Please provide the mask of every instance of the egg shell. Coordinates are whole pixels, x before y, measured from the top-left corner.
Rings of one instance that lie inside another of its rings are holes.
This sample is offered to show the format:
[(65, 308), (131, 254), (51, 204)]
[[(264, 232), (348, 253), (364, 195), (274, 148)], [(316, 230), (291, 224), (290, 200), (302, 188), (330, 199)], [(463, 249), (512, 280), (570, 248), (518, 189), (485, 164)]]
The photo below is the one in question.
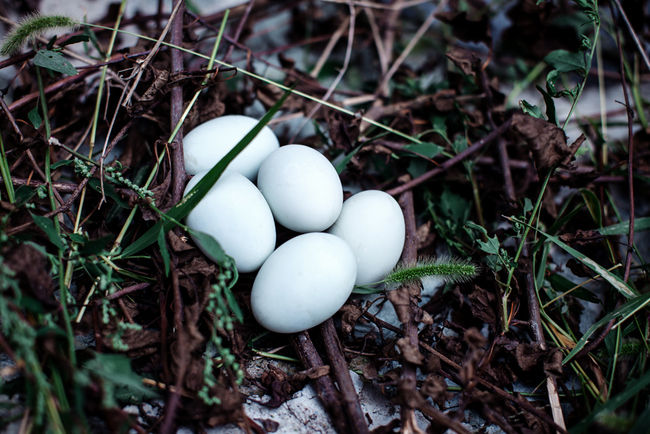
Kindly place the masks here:
[(403, 214), (399, 205), (392, 196), (384, 192), (376, 190), (368, 190), (353, 195), (344, 202), (340, 216), (329, 232), (345, 240), (351, 248), (355, 254), (357, 263), (357, 285), (364, 285), (380, 281), (393, 269), (399, 260), (403, 249), (405, 238), (405, 224)]
[[(239, 173), (234, 172), (223, 174), (206, 195), (187, 216), (186, 223), (190, 228), (210, 235), (217, 240), (225, 252), (235, 260), (237, 269), (241, 272), (250, 272), (258, 269), (272, 252), (275, 247), (276, 238), (275, 225), (271, 212), (263, 196), (251, 181)], [(202, 172), (191, 179), (185, 190), (186, 195), (207, 172)], [(201, 250), (209, 256), (198, 240), (194, 239)]]
[(260, 269), (254, 282), (251, 295), (251, 303), (254, 316), (261, 325), (272, 331), (280, 333), (294, 333), (314, 327), (332, 316), (341, 308), (353, 290), (356, 274), (356, 262), (353, 252), (345, 242), (336, 236), (325, 233), (310, 233), (300, 235), (286, 242), (273, 252)]
[[(183, 142), (184, 158), (186, 172), (191, 175), (211, 169), (221, 159), (258, 123), (257, 119), (241, 115), (226, 115), (208, 121), (197, 126), (184, 136)], [(238, 172), (254, 181), (262, 161), (280, 145), (277, 138), (271, 129), (265, 126), (240, 154), (238, 154), (228, 166), (226, 172)]]
[(324, 230), (331, 226), (338, 217), (341, 210), (343, 198), (342, 186), (336, 170), (329, 160), (316, 150), (303, 145), (292, 144), (281, 147), (268, 156), (261, 166), (258, 175), (258, 186), (268, 203), (277, 222), (289, 229), (299, 232), (315, 232)]

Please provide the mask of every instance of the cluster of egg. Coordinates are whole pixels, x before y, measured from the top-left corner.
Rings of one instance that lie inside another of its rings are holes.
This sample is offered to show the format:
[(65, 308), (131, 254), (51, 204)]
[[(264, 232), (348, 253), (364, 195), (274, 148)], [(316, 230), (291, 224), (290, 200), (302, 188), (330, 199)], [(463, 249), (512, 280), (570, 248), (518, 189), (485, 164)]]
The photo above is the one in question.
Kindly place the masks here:
[[(381, 280), (398, 262), (403, 247), (405, 234), (404, 221), (399, 205), (390, 195), (377, 190), (363, 191), (352, 196), (344, 202), (341, 182), (333, 165), (319, 152), (306, 146), (293, 144), (280, 147), (277, 138), (269, 127), (265, 127), (231, 163), (218, 181), (187, 217), (187, 225), (191, 228), (211, 235), (234, 260), (239, 272), (253, 272), (259, 269), (253, 285), (251, 300), (253, 314), (260, 324), (270, 330), (282, 333), (293, 333), (313, 327), (333, 315), (345, 302), (356, 285), (367, 285)], [(186, 172), (193, 176), (186, 188), (186, 193), (255, 126), (257, 120), (245, 116), (228, 115), (205, 122), (188, 133), (183, 140)], [(290, 230), (301, 233), (275, 249), (276, 240), (275, 221)]]

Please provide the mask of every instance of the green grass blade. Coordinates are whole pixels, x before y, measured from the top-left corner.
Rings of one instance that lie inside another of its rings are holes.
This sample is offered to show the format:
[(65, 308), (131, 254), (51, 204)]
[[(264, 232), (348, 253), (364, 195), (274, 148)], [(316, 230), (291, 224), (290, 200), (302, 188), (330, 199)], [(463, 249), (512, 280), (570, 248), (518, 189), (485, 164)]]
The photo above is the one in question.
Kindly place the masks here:
[(613, 412), (615, 410), (641, 391), (650, 384), (650, 371), (647, 371), (642, 377), (637, 380), (635, 379), (630, 380), (625, 390), (621, 393), (613, 397), (603, 404), (596, 407), (592, 413), (584, 419), (569, 431), (573, 434), (578, 434), (586, 431), (593, 422), (595, 420), (602, 414), (606, 412)]
[[(236, 146), (223, 157), (197, 184), (178, 204), (168, 211), (167, 216), (174, 220), (178, 221), (186, 217), (189, 213), (208, 192), (223, 173), (232, 160), (254, 139), (264, 126), (266, 126), (271, 119), (280, 108), (290, 93), (287, 92), (283, 95), (248, 133), (238, 142)], [(164, 219), (164, 222), (160, 221), (146, 232), (132, 244), (126, 247), (120, 256), (122, 258), (136, 254), (156, 241), (161, 227), (168, 231), (174, 225), (168, 219)]]
[(3, 139), (0, 133), (0, 174), (3, 179), (7, 193), (8, 198), (10, 203), (15, 203), (15, 193), (12, 182), (9, 165), (6, 156)]
[[(629, 220), (599, 229), (598, 232), (602, 235), (606, 236), (615, 235), (624, 235), (628, 234), (629, 230)], [(650, 217), (643, 217), (641, 218), (636, 218), (635, 221), (634, 228), (635, 232), (639, 232), (644, 231), (650, 229)]]
[[(581, 262), (586, 266), (601, 276), (624, 296), (629, 299), (638, 295), (638, 293), (618, 276), (612, 273), (600, 265), (590, 258), (561, 241), (558, 237), (553, 236), (541, 230), (533, 228), (538, 232)], [(528, 226), (526, 223), (515, 218), (511, 218), (511, 220)]]
[(577, 354), (586, 344), (588, 340), (595, 331), (606, 324), (611, 320), (618, 318), (622, 318), (623, 320), (636, 313), (650, 302), (650, 293), (646, 293), (630, 300), (614, 311), (606, 315), (597, 322), (592, 325), (585, 333), (568, 355), (564, 359), (562, 363), (565, 364)]

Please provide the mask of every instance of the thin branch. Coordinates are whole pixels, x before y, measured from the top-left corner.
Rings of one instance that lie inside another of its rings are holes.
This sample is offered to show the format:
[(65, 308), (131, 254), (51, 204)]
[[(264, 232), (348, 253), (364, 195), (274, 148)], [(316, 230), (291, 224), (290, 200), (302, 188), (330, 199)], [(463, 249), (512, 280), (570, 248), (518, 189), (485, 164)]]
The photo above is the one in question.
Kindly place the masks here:
[[(356, 16), (356, 12), (353, 6), (349, 5), (350, 14), (349, 21), (348, 36), (345, 56), (343, 65), (337, 76), (321, 100), (327, 102), (347, 71), (352, 53), (352, 49), (354, 38)], [(321, 106), (320, 102), (314, 106), (288, 143), (294, 143), (295, 138), (314, 115)]]
[[(172, 195), (172, 203), (175, 204), (181, 200), (185, 184), (186, 175), (184, 162), (183, 145), (183, 129), (182, 124), (174, 139), (172, 155), (172, 176), (173, 180)], [(170, 130), (173, 130), (180, 120), (183, 112), (183, 88), (182, 83), (176, 82), (171, 90), (171, 95)], [(177, 0), (176, 6), (179, 12), (175, 18), (172, 27), (171, 41), (173, 45), (182, 46), (183, 34), (184, 0)], [(175, 49), (171, 49), (171, 71), (173, 76), (183, 71), (183, 53), (179, 50)]]
[(412, 180), (392, 189), (385, 191), (390, 195), (395, 196), (413, 188), (434, 177), (444, 172), (456, 164), (460, 162), (486, 145), (496, 139), (508, 129), (512, 120), (509, 119), (477, 142), (435, 168)]
[(320, 326), (327, 354), (334, 372), (335, 377), (341, 393), (345, 411), (346, 411), (351, 428), (349, 432), (353, 433), (362, 434), (369, 433), (369, 429), (360, 405), (358, 396), (355, 389), (349, 372), (349, 368), (342, 351), (341, 346), (331, 317)]
[[(318, 395), (329, 414), (331, 422), (339, 433), (343, 433), (347, 432), (347, 426), (345, 422), (345, 413), (339, 398), (339, 394), (335, 387), (333, 382), (329, 375), (316, 378), (314, 385)], [(304, 366), (308, 369), (324, 366), (323, 362), (316, 349), (307, 331), (293, 335), (292, 342), (295, 349)]]
[[(614, 2), (621, 15), (629, 33), (634, 41), (637, 48), (645, 64), (648, 71), (650, 71), (650, 60), (639, 38), (631, 24), (619, 0), (614, 0)], [(624, 76), (624, 71), (620, 73)]]

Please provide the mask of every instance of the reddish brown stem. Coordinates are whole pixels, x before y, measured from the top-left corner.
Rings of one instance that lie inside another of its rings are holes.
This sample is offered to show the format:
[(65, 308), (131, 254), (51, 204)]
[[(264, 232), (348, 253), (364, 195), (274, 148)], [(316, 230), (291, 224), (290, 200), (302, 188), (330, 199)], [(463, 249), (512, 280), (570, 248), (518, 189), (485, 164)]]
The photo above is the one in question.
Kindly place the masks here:
[(173, 432), (176, 411), (180, 403), (180, 394), (189, 362), (189, 356), (187, 349), (186, 337), (182, 318), (183, 308), (183, 304), (180, 292), (178, 273), (175, 265), (172, 261), (171, 268), (172, 285), (174, 298), (174, 324), (176, 329), (178, 357), (178, 369), (176, 373), (176, 379), (174, 388), (170, 390), (170, 394), (165, 407), (165, 414), (160, 431), (161, 434), (168, 434)]
[(340, 342), (337, 335), (332, 319), (330, 318), (320, 326), (327, 354), (342, 396), (344, 408), (348, 417), (351, 433), (369, 433), (369, 429), (360, 405), (358, 396), (356, 392), (349, 372), (349, 368), (342, 351)]
[[(185, 184), (186, 175), (184, 163), (183, 146), (183, 127), (181, 126), (176, 135), (173, 142), (172, 167), (172, 177), (173, 181), (172, 194), (172, 203), (177, 204), (182, 197)], [(181, 83), (177, 82), (171, 89), (171, 112), (170, 114), (171, 126), (172, 131), (181, 119), (183, 108), (183, 88)], [(182, 3), (174, 19), (171, 31), (171, 41), (173, 45), (182, 46), (183, 36), (183, 20), (185, 7)], [(183, 60), (182, 51), (175, 49), (171, 49), (171, 71), (173, 76), (183, 71)], [(177, 0), (176, 3), (181, 2), (184, 0)]]
[[(329, 375), (317, 378), (314, 384), (318, 395), (329, 414), (332, 423), (339, 433), (347, 433), (347, 427), (344, 410), (340, 400), (339, 394), (335, 387), (333, 382)], [(292, 342), (295, 349), (304, 366), (308, 369), (323, 366), (324, 364), (313, 343), (307, 331), (293, 335)]]
[(449, 168), (462, 161), (470, 155), (476, 152), (499, 137), (502, 134), (509, 128), (511, 121), (510, 119), (471, 146), (462, 151), (455, 156), (444, 162), (438, 167), (427, 172), (420, 176), (397, 187), (386, 191), (389, 194), (396, 196), (415, 187), (436, 176), (448, 170)]

